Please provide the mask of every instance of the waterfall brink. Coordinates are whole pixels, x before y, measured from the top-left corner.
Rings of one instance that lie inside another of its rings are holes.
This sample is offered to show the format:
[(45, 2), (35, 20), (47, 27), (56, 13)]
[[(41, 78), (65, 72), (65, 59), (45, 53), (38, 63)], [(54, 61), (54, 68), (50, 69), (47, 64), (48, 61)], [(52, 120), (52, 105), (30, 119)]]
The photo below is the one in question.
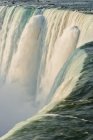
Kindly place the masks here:
[[(0, 135), (4, 134), (8, 131), (17, 123), (31, 117), (47, 104), (49, 103), (48, 107), (39, 113), (39, 115), (44, 115), (47, 111), (54, 107), (60, 102), (67, 98), (72, 92), (80, 78), (82, 79), (83, 71), (84, 66), (90, 64), (90, 53), (92, 55), (90, 50), (93, 45), (88, 44), (89, 48), (86, 47), (85, 43), (93, 41), (93, 14), (86, 14), (74, 11), (53, 9), (36, 9), (32, 7), (30, 8), (25, 8), (18, 6), (8, 7), (2, 6), (0, 9), (0, 111), (1, 115), (0, 120)], [(14, 139), (10, 138), (12, 134), (16, 133), (17, 128), (15, 128), (10, 133), (1, 139), (6, 140), (10, 135), (9, 140), (16, 140), (15, 136)], [(24, 122), (20, 129), (19, 127), (18, 130), (20, 132), (22, 127), (29, 124), (29, 121)], [(30, 119), (32, 123), (36, 119), (38, 119), (37, 115), (35, 119), (34, 117)], [(59, 115), (51, 114), (46, 114), (52, 117)], [(87, 83), (85, 78), (84, 82)], [(40, 119), (44, 118), (39, 116)], [(80, 46), (84, 45), (83, 48)], [(80, 85), (84, 86), (83, 84)]]
[(88, 42), (91, 42), (93, 40), (92, 36), (93, 36), (92, 28), (93, 30), (93, 22), (92, 24), (93, 19), (93, 15), (91, 14), (86, 14), (75, 11), (64, 10), (48, 9), (50, 10), (45, 10), (44, 15), (46, 17), (48, 24), (48, 30), (46, 38), (46, 42), (47, 46), (49, 46), (51, 49), (49, 50), (50, 52), (48, 57), (52, 56), (51, 55), (52, 48), (53, 47), (56, 40), (58, 38), (62, 35), (64, 29), (70, 26), (77, 26), (80, 30), (81, 31), (79, 41), (77, 45), (77, 47), (79, 47)]

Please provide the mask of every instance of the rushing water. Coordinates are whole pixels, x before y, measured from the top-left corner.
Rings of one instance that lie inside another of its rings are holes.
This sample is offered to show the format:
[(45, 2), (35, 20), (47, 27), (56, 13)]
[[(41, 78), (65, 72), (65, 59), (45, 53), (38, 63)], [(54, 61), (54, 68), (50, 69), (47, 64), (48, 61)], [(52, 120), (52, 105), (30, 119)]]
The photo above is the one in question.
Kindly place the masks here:
[[(92, 108), (92, 94), (93, 82), (92, 78), (93, 72), (92, 73), (93, 61), (92, 59), (93, 55), (93, 14), (88, 14), (80, 13), (75, 11), (51, 9), (36, 9), (32, 7), (28, 9), (28, 8), (19, 7), (14, 6), (10, 7), (5, 6), (1, 6), (0, 9), (0, 73), (0, 133), (1, 136), (7, 132), (16, 124), (30, 117), (30, 119), (19, 124), (11, 130), (11, 131), (1, 138), (1, 140), (21, 140), (25, 139), (29, 140), (34, 139), (43, 140), (56, 139), (54, 140), (68, 139), (74, 140), (75, 138), (84, 140), (88, 139), (92, 140), (93, 138), (92, 134), (93, 130), (93, 121), (92, 117), (93, 113)], [(41, 109), (40, 113), (38, 111)]]

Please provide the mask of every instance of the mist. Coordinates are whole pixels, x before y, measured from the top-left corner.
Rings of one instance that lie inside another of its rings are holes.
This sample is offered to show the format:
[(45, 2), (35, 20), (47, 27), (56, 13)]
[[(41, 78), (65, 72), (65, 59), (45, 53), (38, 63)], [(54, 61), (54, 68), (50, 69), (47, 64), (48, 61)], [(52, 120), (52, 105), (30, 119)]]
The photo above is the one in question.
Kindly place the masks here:
[(1, 85), (0, 90), (0, 136), (6, 133), (10, 129), (17, 123), (26, 119), (27, 118), (28, 118), (34, 115), (36, 111), (37, 110), (35, 105), (33, 104), (30, 94), (25, 93), (23, 88), (19, 88), (18, 85), (12, 85), (14, 84), (8, 85), (10, 84), (4, 84), (6, 85)]

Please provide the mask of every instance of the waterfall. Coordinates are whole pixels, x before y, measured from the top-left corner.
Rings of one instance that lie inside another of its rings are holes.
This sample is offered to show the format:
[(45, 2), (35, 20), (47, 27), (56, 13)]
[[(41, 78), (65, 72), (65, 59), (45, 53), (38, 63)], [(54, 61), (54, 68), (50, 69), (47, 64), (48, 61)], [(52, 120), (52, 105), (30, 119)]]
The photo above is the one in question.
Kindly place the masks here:
[[(58, 102), (64, 99), (69, 95), (76, 83), (80, 76), (77, 75), (75, 79), (72, 80), (75, 75), (81, 72), (86, 57), (87, 57), (86, 53), (77, 60), (70, 66), (71, 61), (69, 61), (70, 57), (74, 54), (75, 50), (79, 49), (83, 45), (88, 42), (93, 41), (93, 14), (85, 14), (81, 12), (65, 10), (51, 9), (36, 9), (32, 7), (30, 8), (26, 8), (19, 6), (14, 6), (10, 7), (6, 6), (1, 6), (0, 9), (0, 95), (0, 110), (1, 114), (0, 122), (2, 122), (0, 126), (0, 135), (3, 135), (17, 123), (30, 117), (39, 111), (43, 107), (48, 103), (52, 102), (53, 103)], [(74, 65), (79, 65), (79, 60), (82, 65), (79, 69), (74, 69)], [(66, 70), (67, 74), (64, 79), (63, 75), (64, 69)], [(68, 71), (64, 67), (68, 65)], [(63, 95), (60, 94), (64, 91)], [(69, 87), (70, 81), (71, 83)]]
[[(62, 66), (66, 60), (66, 57), (61, 56), (63, 55), (61, 51), (67, 47), (67, 44), (69, 48), (70, 46), (70, 40), (74, 41), (73, 40), (73, 36), (71, 40), (70, 38), (70, 32), (63, 32), (66, 30), (64, 29), (69, 30), (70, 27), (78, 27), (80, 31), (80, 32), (79, 40), (76, 39), (76, 42), (72, 42), (77, 44), (73, 47), (77, 47), (77, 48), (88, 42), (92, 41), (93, 39), (93, 31), (92, 33), (93, 26), (93, 22), (92, 24), (93, 19), (93, 15), (89, 15), (82, 13), (81, 13), (74, 11), (74, 12), (67, 10), (68, 11), (52, 9), (53, 10), (49, 9), (47, 10), (45, 10), (44, 15), (47, 21), (48, 30), (46, 36), (44, 53), (43, 53), (41, 65), (41, 71), (39, 75), (38, 85), (37, 90), (37, 100), (41, 106), (43, 105), (47, 99), (48, 94), (50, 94), (52, 86), (54, 82), (56, 77)], [(65, 61), (61, 61), (64, 59), (65, 57)], [(59, 52), (58, 49), (58, 48), (60, 48)], [(75, 37), (78, 38), (78, 37), (79, 36)], [(73, 51), (73, 49), (70, 50)], [(68, 41), (65, 40), (67, 39)], [(67, 51), (66, 53), (68, 53)], [(65, 53), (64, 55), (66, 55)], [(56, 62), (57, 60), (57, 64)], [(53, 75), (54, 73), (54, 77)], [(66, 34), (68, 35), (65, 35)], [(44, 100), (44, 103), (43, 102)]]
[(33, 12), (33, 10), (31, 13), (31, 10), (21, 8), (17, 7), (18, 8), (14, 7), (9, 8), (5, 7), (7, 8), (3, 23), (1, 33), (2, 34), (0, 46), (0, 73), (1, 77), (5, 80), (7, 74), (9, 69), (13, 54), (15, 53), (17, 48), (19, 39), (23, 29), (26, 23), (30, 17)]
[(16, 54), (13, 56), (7, 80), (7, 83), (9, 80), (9, 84), (11, 81), (11, 83), (16, 81), (16, 83), (21, 85), (26, 88), (26, 93), (29, 93), (31, 95), (32, 92), (32, 96), (35, 96), (36, 84), (38, 75), (38, 71), (40, 63), (40, 58), (42, 54), (42, 50), (41, 45), (42, 45), (41, 41), (42, 29), (43, 24), (44, 20), (44, 17), (42, 16), (33, 16), (29, 22), (27, 24), (21, 36), (18, 47)]
[(71, 54), (76, 47), (79, 37), (80, 32), (78, 28), (79, 27), (74, 26), (70, 28), (66, 28), (63, 33), (62, 36), (57, 39), (54, 45), (53, 52), (52, 50), (51, 58), (50, 58), (48, 63), (46, 63), (44, 74), (42, 75), (40, 84), (39, 85), (40, 90), (37, 91), (38, 94), (39, 92), (37, 99), (38, 97), (37, 101), (38, 100), (42, 103), (40, 104), (45, 104), (45, 103), (47, 99), (48, 93), (49, 93), (55, 79), (60, 70), (65, 63), (67, 59)]

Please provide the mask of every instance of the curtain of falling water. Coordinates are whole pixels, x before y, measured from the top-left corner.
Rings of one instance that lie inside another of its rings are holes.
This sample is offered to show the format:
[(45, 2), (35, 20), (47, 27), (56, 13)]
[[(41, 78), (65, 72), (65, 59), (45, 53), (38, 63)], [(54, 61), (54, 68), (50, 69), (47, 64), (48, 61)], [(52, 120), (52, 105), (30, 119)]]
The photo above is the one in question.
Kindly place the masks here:
[[(37, 86), (37, 90), (36, 101), (40, 101), (40, 105), (45, 103), (45, 102), (46, 98), (48, 98), (53, 84), (61, 68), (66, 61), (67, 58), (61, 57), (61, 53), (65, 48), (65, 46), (68, 48), (70, 42), (69, 35), (74, 29), (78, 29), (75, 31), (78, 32), (76, 36), (78, 36), (76, 38), (72, 37), (72, 42), (76, 41), (75, 42), (73, 46), (71, 48), (79, 47), (83, 44), (85, 43), (93, 40), (93, 15), (89, 15), (82, 13), (81, 13), (74, 11), (74, 12), (67, 10), (68, 11), (53, 9), (46, 9), (43, 13), (43, 19), (41, 18), (40, 17), (37, 23), (34, 18), (33, 21), (35, 21), (35, 25), (34, 26), (34, 22), (30, 21), (32, 15), (34, 11), (34, 8), (26, 9), (21, 7), (17, 7), (13, 6), (14, 7), (0, 7), (0, 62), (0, 80), (3, 81), (7, 81), (7, 83), (18, 83), (19, 86), (26, 87), (31, 87), (29, 93), (36, 94), (36, 88)], [(31, 96), (28, 96), (26, 103), (27, 103), (26, 110), (29, 106), (28, 113), (30, 110), (30, 106), (28, 102), (32, 101), (28, 99)], [(67, 28), (69, 27), (68, 33), (67, 40), (64, 36), (65, 29)], [(44, 22), (44, 17), (48, 28), (44, 28), (44, 27), (42, 23)], [(49, 76), (48, 71), (49, 73), (52, 69), (53, 76)], [(55, 62), (55, 58), (57, 59), (58, 67), (56, 67)], [(50, 61), (53, 68), (49, 69)], [(20, 107), (20, 103), (16, 103), (19, 105), (20, 111), (23, 107), (24, 106)], [(61, 42), (63, 37), (64, 38), (63, 42), (60, 46), (60, 40)], [(19, 101), (23, 100), (22, 105), (25, 103), (22, 97)], [(65, 40), (66, 43), (68, 40), (68, 44), (64, 45), (64, 39)], [(71, 49), (70, 53), (69, 53), (68, 57), (74, 49)], [(60, 56), (59, 54), (58, 47), (60, 48)], [(47, 29), (46, 37), (45, 35), (46, 29)], [(40, 40), (38, 42), (38, 35)], [(79, 35), (79, 29), (80, 31), (80, 38)], [(16, 94), (17, 88), (14, 93)], [(38, 64), (37, 62), (37, 58), (39, 62)], [(11, 96), (13, 92), (13, 90), (12, 89)], [(41, 99), (45, 99), (43, 102)], [(11, 106), (13, 106), (14, 102), (13, 102)], [(65, 59), (61, 61), (60, 59), (64, 59), (63, 58)], [(57, 87), (58, 89), (58, 83), (57, 85), (56, 89)], [(4, 93), (9, 93), (5, 91)], [(42, 32), (43, 29), (44, 35)], [(45, 43), (44, 40), (44, 36), (45, 38)], [(37, 32), (38, 30), (39, 28), (39, 32)], [(6, 102), (6, 106), (8, 105)], [(40, 10), (39, 13), (41, 13)], [(4, 116), (6, 116), (5, 113)], [(39, 76), (38, 74), (39, 71)], [(34, 92), (33, 90), (34, 87)], [(25, 98), (24, 94), (23, 95)]]
[[(47, 31), (45, 43), (45, 47), (42, 58), (41, 66), (38, 83), (37, 88), (37, 101), (38, 101), (42, 104), (44, 98), (46, 100), (48, 94), (49, 94), (55, 78), (59, 71), (57, 66), (56, 65), (54, 70), (53, 68), (53, 72), (51, 67), (49, 70), (49, 65), (54, 65), (56, 60), (53, 60), (54, 51), (56, 50), (54, 46), (55, 46), (56, 40), (58, 40), (63, 34), (64, 29), (68, 28), (69, 27), (77, 26), (78, 27), (80, 31), (80, 35), (79, 40), (77, 44), (77, 47), (79, 47), (87, 42), (93, 41), (93, 15), (86, 14), (75, 11), (63, 10), (51, 9), (47, 9), (46, 11), (45, 9), (44, 15), (47, 21), (47, 25), (48, 29)], [(63, 43), (60, 48), (60, 55), (58, 54), (55, 52), (58, 56), (59, 57), (58, 60), (60, 61), (56, 63), (60, 63), (60, 69), (63, 62), (63, 61), (60, 60), (60, 56), (62, 54), (61, 52), (65, 46)], [(52, 76), (48, 76), (49, 73), (53, 74), (54, 71), (54, 79), (53, 78)], [(59, 45), (58, 43), (56, 46), (57, 49), (57, 45)], [(69, 42), (67, 38), (68, 44)], [(57, 72), (56, 74), (55, 72), (56, 70)], [(51, 64), (50, 63), (51, 61)]]

